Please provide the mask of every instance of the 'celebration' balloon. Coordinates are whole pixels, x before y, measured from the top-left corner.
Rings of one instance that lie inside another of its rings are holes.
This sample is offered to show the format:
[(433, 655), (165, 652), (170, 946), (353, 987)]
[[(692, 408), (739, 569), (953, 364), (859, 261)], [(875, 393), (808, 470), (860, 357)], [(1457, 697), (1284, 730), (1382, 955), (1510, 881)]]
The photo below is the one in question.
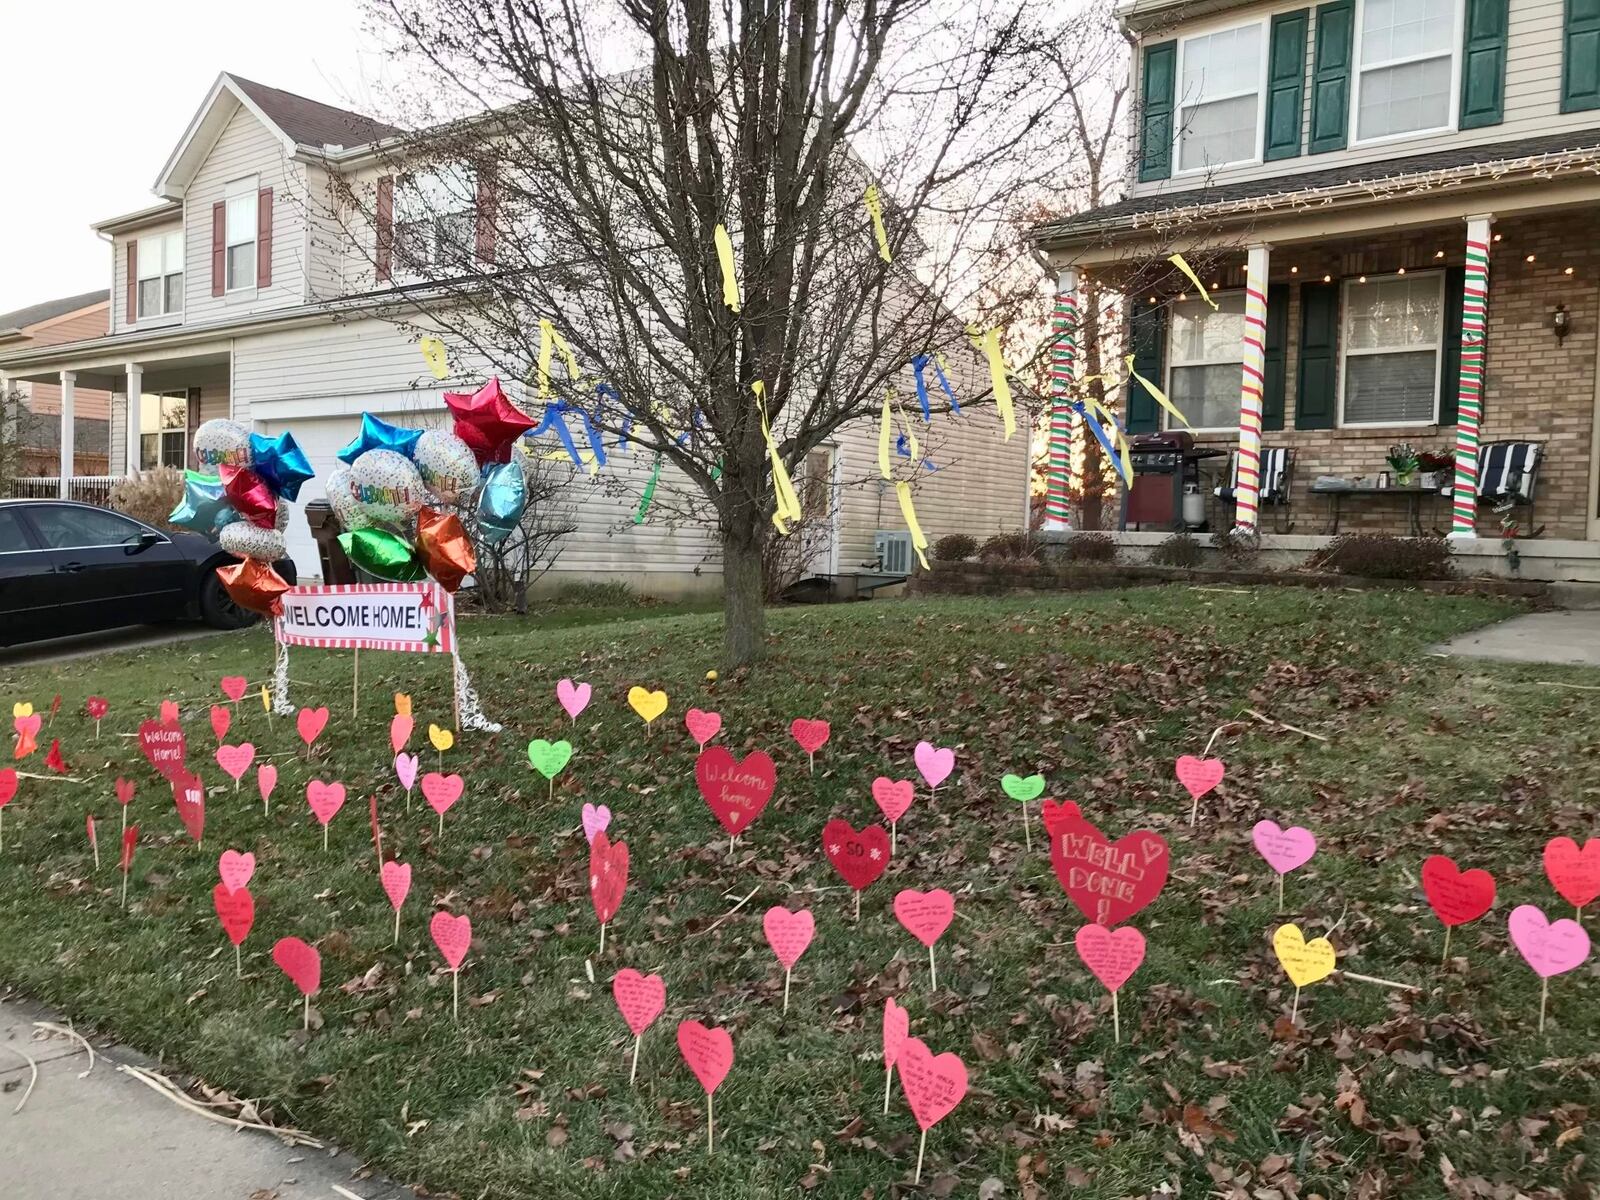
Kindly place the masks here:
[(427, 573), (447, 591), (455, 593), (466, 576), (475, 569), (475, 555), (465, 529), (456, 515), (424, 507), (419, 511), (417, 519), (417, 554)]
[(251, 432), (249, 439), (252, 455), (251, 467), (262, 477), (274, 495), (291, 501), (297, 499), (301, 485), (315, 475), (308, 460), (290, 433), (286, 431), (273, 438)]
[(197, 461), (203, 466), (215, 471), (223, 465), (248, 468), (252, 463), (251, 433), (241, 424), (229, 419), (218, 418), (203, 422), (194, 432), (194, 450)]
[(422, 434), (421, 430), (393, 426), (369, 413), (363, 413), (361, 428), (358, 435), (337, 452), (337, 457), (347, 464), (353, 464), (363, 453), (380, 449), (396, 452), (410, 458)]
[(416, 464), (398, 452), (388, 450), (368, 450), (350, 465), (350, 492), (370, 520), (377, 523), (399, 526), (405, 524), (428, 499)]
[(342, 464), (330, 472), (326, 480), (327, 500), (342, 529), (347, 532), (370, 526), (371, 522), (366, 515), (351, 489), (349, 467)]
[(219, 532), (218, 539), (223, 549), (239, 557), (257, 559), (271, 563), (283, 559), (286, 555), (286, 542), (283, 534), (275, 529), (262, 529), (250, 521), (239, 520), (224, 526)]
[(365, 571), (380, 578), (397, 582), (412, 582), (424, 578), (422, 566), (417, 560), (410, 545), (398, 535), (387, 530), (367, 528), (341, 534), (338, 540), (350, 560)]
[(447, 430), (432, 429), (424, 432), (417, 443), (413, 457), (425, 485), (438, 499), (452, 504), (477, 484), (480, 472), (478, 463), (471, 448), (459, 437)]

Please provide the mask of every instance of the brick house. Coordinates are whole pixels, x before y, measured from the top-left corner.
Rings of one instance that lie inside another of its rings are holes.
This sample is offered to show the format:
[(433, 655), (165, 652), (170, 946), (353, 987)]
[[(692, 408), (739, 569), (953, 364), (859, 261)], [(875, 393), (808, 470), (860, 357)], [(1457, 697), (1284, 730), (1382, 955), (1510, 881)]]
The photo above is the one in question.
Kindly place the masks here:
[[(109, 298), (106, 290), (101, 290), (43, 302), (0, 315), (0, 354), (49, 346), (105, 334), (109, 326)], [(61, 383), (19, 381), (12, 386), (22, 402), (15, 431), (20, 452), (17, 474), (23, 476), (52, 476), (58, 472), (61, 455)], [(105, 390), (82, 389), (77, 392), (72, 443), (73, 474), (84, 476), (105, 475), (109, 468), (108, 447), (111, 394)]]
[[(1084, 279), (1125, 296), (1134, 367), (1185, 413), (1199, 446), (1221, 449), (1205, 491), (1229, 483), (1237, 460), (1236, 503), (1219, 522), (1261, 529), (1266, 546), (1303, 550), (1322, 544), (1339, 487), (1339, 528), (1408, 532), (1414, 510), (1421, 528), (1449, 533), (1472, 569), (1500, 569), (1503, 517), (1517, 522), (1523, 573), (1554, 578), (1600, 578), (1600, 11), (1597, 0), (1335, 0), (1313, 5), (1255, 0), (1128, 0), (1117, 10), (1132, 41), (1133, 147), (1126, 199), (1036, 228), (1033, 238), (1058, 273), (1058, 318), (1071, 316)], [(1390, 445), (1403, 442), (1453, 459), (1435, 491), (1379, 493)], [(1260, 487), (1278, 449), (1292, 452), (1291, 535), (1271, 533), (1284, 510), (1261, 503)], [(1177, 425), (1142, 385), (1118, 397), (1130, 435)], [(1480, 488), (1494, 446), (1537, 446), (1537, 469)], [(1177, 252), (1195, 269), (1215, 309), (1168, 259)], [(1053, 492), (1071, 484), (1056, 468)]]

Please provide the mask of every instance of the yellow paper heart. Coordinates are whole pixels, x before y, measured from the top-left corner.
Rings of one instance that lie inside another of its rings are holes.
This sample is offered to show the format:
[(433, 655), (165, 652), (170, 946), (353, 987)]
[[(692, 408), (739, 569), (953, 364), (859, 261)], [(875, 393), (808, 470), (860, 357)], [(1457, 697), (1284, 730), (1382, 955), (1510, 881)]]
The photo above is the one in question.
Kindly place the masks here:
[(453, 732), (447, 729), (443, 729), (436, 725), (430, 724), (429, 729), (429, 738), (435, 749), (441, 753), (451, 748), (455, 742)]
[(265, 684), (260, 689), (260, 697), (264, 711), (270, 713), (271, 711), (271, 697), (269, 689)]
[(1295, 987), (1302, 988), (1328, 977), (1336, 969), (1336, 954), (1332, 944), (1326, 937), (1319, 937), (1307, 942), (1298, 926), (1291, 923), (1279, 927), (1273, 935), (1273, 946), (1280, 963)]
[(34, 710), (31, 703), (21, 702), (13, 704), (13, 714), (14, 718), (24, 718), (32, 715)]
[(634, 686), (629, 690), (628, 701), (634, 711), (648, 724), (665, 712), (668, 706), (668, 695), (662, 690), (651, 691), (641, 686)]
[(411, 716), (413, 711), (410, 694), (397, 692), (394, 695), (394, 707), (396, 716)]

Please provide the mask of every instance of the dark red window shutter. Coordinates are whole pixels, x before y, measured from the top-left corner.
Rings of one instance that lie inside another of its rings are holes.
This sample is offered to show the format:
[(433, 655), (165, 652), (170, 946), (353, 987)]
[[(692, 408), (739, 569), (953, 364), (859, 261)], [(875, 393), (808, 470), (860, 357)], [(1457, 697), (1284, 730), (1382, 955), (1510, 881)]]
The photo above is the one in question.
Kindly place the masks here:
[(476, 256), (483, 264), (492, 265), (495, 260), (496, 242), (495, 219), (497, 211), (497, 182), (493, 165), (486, 163), (479, 166), (477, 173), (476, 219)]
[(126, 321), (131, 324), (137, 320), (138, 261), (136, 240), (130, 240), (127, 245)]
[(218, 298), (224, 294), (226, 281), (225, 262), (226, 240), (226, 208), (224, 202), (217, 202), (213, 204), (212, 221), (211, 272), (211, 295)]
[(259, 189), (258, 198), (257, 262), (257, 287), (266, 287), (271, 285), (273, 214), (273, 190), (270, 186)]
[(387, 282), (392, 275), (394, 183), (392, 175), (378, 178), (376, 189), (375, 222), (376, 229), (375, 254), (376, 277), (379, 282)]

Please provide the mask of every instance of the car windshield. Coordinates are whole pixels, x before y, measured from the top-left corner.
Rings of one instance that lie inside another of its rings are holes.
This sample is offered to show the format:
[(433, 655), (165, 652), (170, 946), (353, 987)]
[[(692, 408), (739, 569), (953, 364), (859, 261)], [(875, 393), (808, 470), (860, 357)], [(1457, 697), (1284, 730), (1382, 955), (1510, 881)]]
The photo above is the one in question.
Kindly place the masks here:
[(30, 516), (46, 546), (53, 549), (69, 549), (124, 545), (136, 542), (145, 531), (144, 527), (124, 516), (101, 509), (46, 505), (30, 509)]

